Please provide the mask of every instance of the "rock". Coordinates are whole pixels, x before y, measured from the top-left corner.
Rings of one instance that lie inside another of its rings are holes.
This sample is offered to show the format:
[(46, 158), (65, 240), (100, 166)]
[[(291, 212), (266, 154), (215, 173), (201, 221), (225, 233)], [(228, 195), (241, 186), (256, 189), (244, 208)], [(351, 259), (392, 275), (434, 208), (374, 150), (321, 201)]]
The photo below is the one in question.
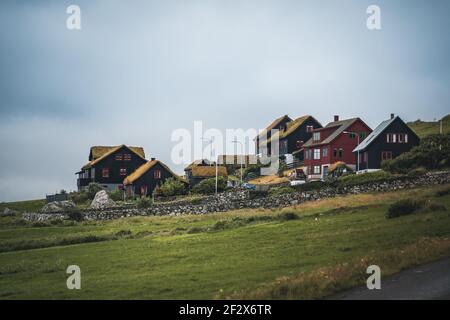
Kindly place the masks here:
[(2, 216), (15, 216), (17, 213), (17, 211), (7, 208), (5, 208), (2, 214)]
[(102, 191), (97, 192), (90, 206), (90, 208), (95, 209), (100, 209), (113, 207), (116, 205), (114, 201), (110, 198), (108, 194), (105, 190), (100, 190)]
[(43, 213), (51, 213), (64, 212), (68, 210), (76, 208), (76, 206), (74, 202), (70, 200), (65, 200), (67, 201), (56, 201), (48, 203), (41, 209), (42, 214)]

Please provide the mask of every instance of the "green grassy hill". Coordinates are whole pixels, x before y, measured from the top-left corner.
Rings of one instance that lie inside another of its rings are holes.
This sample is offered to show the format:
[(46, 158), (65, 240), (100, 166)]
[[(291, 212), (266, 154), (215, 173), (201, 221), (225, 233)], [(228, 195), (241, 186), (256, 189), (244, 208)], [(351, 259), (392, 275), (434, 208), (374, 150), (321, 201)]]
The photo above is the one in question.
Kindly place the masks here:
[(7, 208), (20, 212), (36, 212), (40, 210), (44, 206), (46, 202), (45, 199), (40, 199), (36, 200), (19, 201), (15, 202), (0, 202), (0, 212), (3, 212), (4, 209)]
[[(444, 206), (450, 209), (450, 197), (447, 185), (384, 193), (354, 195), (309, 202), (294, 207), (277, 210), (254, 209), (203, 215), (133, 217), (109, 221), (38, 223), (26, 223), (18, 217), (0, 217), (0, 299), (197, 299), (230, 297), (245, 298), (316, 298), (365, 282), (367, 265), (379, 264), (384, 276), (413, 265), (450, 255), (450, 213)], [(403, 198), (423, 199), (434, 205), (425, 211), (394, 219), (385, 219), (388, 204)], [(74, 264), (81, 267), (81, 290), (68, 290), (66, 286), (66, 267)], [(438, 195), (437, 190), (448, 190)]]
[[(421, 138), (431, 134), (436, 134), (440, 132), (440, 121), (434, 121), (436, 122), (431, 121), (429, 122), (418, 120), (416, 120), (416, 121), (408, 123), (409, 127)], [(446, 134), (450, 133), (450, 115), (448, 115), (442, 118), (442, 120), (443, 132)]]

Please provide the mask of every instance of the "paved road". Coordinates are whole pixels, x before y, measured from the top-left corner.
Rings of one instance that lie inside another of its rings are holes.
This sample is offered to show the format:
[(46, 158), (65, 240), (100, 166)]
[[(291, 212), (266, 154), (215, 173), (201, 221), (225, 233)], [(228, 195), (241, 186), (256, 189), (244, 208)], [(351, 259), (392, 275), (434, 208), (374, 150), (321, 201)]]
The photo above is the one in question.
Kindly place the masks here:
[(450, 257), (442, 260), (417, 267), (409, 270), (403, 271), (395, 275), (384, 278), (381, 278), (381, 290), (368, 290), (365, 286), (352, 289), (328, 297), (328, 299), (347, 300), (405, 300), (403, 299), (412, 300), (441, 299), (450, 300)]

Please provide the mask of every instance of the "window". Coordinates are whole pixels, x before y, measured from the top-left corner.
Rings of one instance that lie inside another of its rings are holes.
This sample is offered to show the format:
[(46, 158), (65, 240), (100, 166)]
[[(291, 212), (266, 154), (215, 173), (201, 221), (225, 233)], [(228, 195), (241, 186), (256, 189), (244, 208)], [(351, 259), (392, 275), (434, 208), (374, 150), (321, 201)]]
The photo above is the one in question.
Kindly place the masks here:
[(367, 134), (366, 132), (362, 132), (358, 135), (360, 135), (360, 141), (362, 141), (366, 138)]
[(381, 155), (381, 159), (382, 161), (391, 160), (392, 158), (392, 152), (390, 151), (382, 151)]
[(343, 149), (341, 148), (339, 148), (339, 158), (343, 158)]
[(126, 161), (130, 161), (131, 159), (131, 154), (124, 154), (124, 160)]
[(109, 178), (109, 168), (103, 168), (102, 171), (102, 177), (105, 178)]
[(392, 133), (388, 133), (387, 136), (387, 143), (391, 143), (395, 142), (393, 141), (394, 137), (393, 139), (393, 135)]
[(320, 132), (314, 132), (313, 135), (313, 140), (316, 141), (320, 141)]
[(328, 155), (328, 147), (324, 147), (322, 150), (322, 155), (323, 157), (327, 157)]
[(310, 149), (306, 149), (305, 152), (305, 159), (308, 160), (310, 159), (310, 154), (311, 150)]
[(320, 174), (321, 172), (321, 167), (319, 166), (314, 166), (314, 172), (313, 170), (314, 174)]
[(399, 133), (398, 136), (398, 143), (407, 143), (407, 134), (403, 133)]
[(314, 149), (314, 158), (315, 160), (319, 160), (320, 158), (320, 149)]
[(154, 173), (154, 178), (156, 179), (160, 179), (161, 177), (161, 171), (159, 170), (155, 170)]
[(337, 150), (335, 147), (333, 150), (333, 157), (336, 158), (337, 156)]
[(304, 141), (300, 140), (296, 141), (296, 147), (297, 149), (301, 149), (303, 147)]
[(349, 135), (350, 138), (353, 139), (357, 136), (356, 135), (355, 132), (350, 132)]
[(118, 161), (122, 161), (123, 159), (123, 155), (121, 154), (116, 154), (115, 156), (115, 160)]
[(309, 125), (306, 127), (306, 132), (312, 132), (313, 130), (313, 126)]
[(127, 174), (127, 169), (125, 168), (121, 168), (120, 171), (120, 176), (126, 176)]

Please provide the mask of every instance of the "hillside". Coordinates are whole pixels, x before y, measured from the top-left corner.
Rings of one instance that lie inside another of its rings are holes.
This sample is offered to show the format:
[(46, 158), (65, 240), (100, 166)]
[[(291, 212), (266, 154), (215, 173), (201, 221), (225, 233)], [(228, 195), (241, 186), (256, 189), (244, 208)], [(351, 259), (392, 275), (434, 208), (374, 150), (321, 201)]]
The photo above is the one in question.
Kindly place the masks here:
[[(135, 217), (106, 221), (34, 223), (25, 222), (18, 217), (0, 217), (0, 299), (205, 299), (229, 297), (234, 298), (318, 298), (365, 282), (367, 264), (378, 264), (386, 276), (405, 268), (450, 255), (450, 214), (445, 207), (450, 208), (449, 185), (383, 193), (354, 195), (304, 203), (294, 207), (282, 209), (256, 209), (201, 215)], [(433, 205), (430, 210), (393, 219), (386, 219), (385, 214), (390, 203), (405, 198), (422, 199)], [(81, 267), (81, 290), (67, 290), (66, 285), (66, 267), (74, 264)]]
[(4, 209), (7, 208), (20, 212), (36, 212), (40, 210), (45, 204), (46, 203), (45, 199), (40, 199), (36, 200), (19, 201), (15, 202), (0, 202), (0, 212), (3, 212)]
[[(415, 120), (417, 121), (407, 123), (409, 124), (407, 125), (421, 138), (431, 134), (435, 134), (439, 133), (440, 129), (440, 121), (434, 121), (436, 122), (430, 121), (430, 122), (418, 120)], [(450, 114), (442, 118), (442, 122), (443, 132), (446, 134), (450, 133)]]

